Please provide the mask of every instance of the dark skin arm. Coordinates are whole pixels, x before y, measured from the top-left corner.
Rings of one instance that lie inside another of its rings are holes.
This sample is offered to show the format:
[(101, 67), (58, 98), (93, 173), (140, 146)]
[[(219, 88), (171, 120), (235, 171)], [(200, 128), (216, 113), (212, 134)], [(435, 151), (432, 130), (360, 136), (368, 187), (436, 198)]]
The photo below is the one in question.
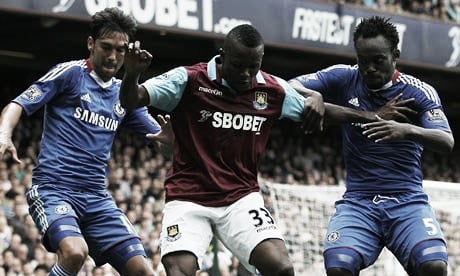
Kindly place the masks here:
[(120, 103), (124, 108), (131, 109), (143, 106), (149, 105), (149, 97), (147, 91), (143, 86), (138, 84), (141, 73), (145, 71), (149, 66), (153, 56), (145, 50), (140, 49), (140, 44), (137, 40), (134, 44), (125, 45), (126, 51), (124, 62), (125, 73), (124, 74), (120, 89)]
[(395, 121), (410, 123), (409, 115), (417, 115), (416, 111), (409, 108), (407, 105), (414, 102), (416, 100), (412, 98), (400, 101), (398, 100), (402, 97), (402, 93), (401, 93), (388, 102), (383, 106), (376, 112), (371, 112), (363, 111), (336, 105), (328, 103), (325, 104), (326, 108), (326, 117), (333, 122), (337, 123), (354, 122), (364, 123), (376, 121), (376, 116), (386, 120), (397, 120)]
[[(409, 115), (417, 115), (416, 111), (406, 106), (416, 100), (413, 98), (399, 101), (402, 96), (401, 93), (381, 107), (377, 112), (367, 112), (328, 103), (325, 103), (325, 118), (337, 123), (355, 122), (364, 123), (363, 127), (364, 129), (363, 134), (377, 143), (403, 139), (411, 139), (419, 142), (429, 149), (441, 153), (448, 153), (452, 151), (454, 144), (454, 139), (452, 133), (440, 130), (423, 128), (410, 123)], [(311, 92), (303, 86), (300, 82), (294, 80), (289, 82), (300, 94), (307, 95)]]
[(363, 134), (377, 143), (385, 142), (404, 139), (410, 139), (419, 142), (429, 149), (436, 152), (443, 153), (450, 153), (454, 146), (454, 139), (452, 133), (437, 129), (429, 129), (421, 127), (408, 123), (402, 123), (392, 120), (385, 120), (376, 115), (377, 121), (362, 125), (364, 129)]
[(325, 110), (325, 104), (322, 96), (319, 92), (303, 87), (297, 80), (292, 80), (288, 82), (295, 90), (305, 98), (304, 105), (303, 119), (302, 123), (302, 127), (306, 133), (310, 133), (316, 130), (323, 131), (323, 125)]
[[(329, 103), (324, 103), (325, 112), (325, 116), (329, 123), (334, 123), (338, 124), (348, 122), (358, 122), (363, 123), (376, 121), (375, 115), (377, 115), (381, 118), (388, 120), (392, 119), (403, 122), (410, 122), (408, 115), (417, 115), (417, 112), (406, 106), (416, 100), (413, 98), (399, 101), (403, 94), (401, 93), (384, 105), (376, 112), (372, 112), (362, 111)], [(319, 92), (306, 88), (297, 80), (290, 80), (289, 83), (296, 91), (305, 97), (318, 97), (316, 94), (322, 95)]]

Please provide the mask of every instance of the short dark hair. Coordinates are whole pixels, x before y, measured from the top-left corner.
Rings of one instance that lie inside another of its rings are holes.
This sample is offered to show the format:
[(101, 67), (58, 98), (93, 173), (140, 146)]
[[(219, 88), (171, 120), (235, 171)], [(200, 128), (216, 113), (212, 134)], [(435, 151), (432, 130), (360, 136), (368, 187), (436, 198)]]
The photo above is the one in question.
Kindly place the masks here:
[(353, 39), (355, 44), (360, 37), (365, 38), (372, 38), (381, 35), (390, 42), (391, 51), (397, 49), (399, 41), (398, 31), (393, 23), (391, 23), (389, 18), (378, 16), (373, 16), (368, 18), (363, 19), (360, 24), (356, 27)]
[(239, 42), (244, 45), (244, 46), (253, 48), (261, 45), (264, 43), (261, 35), (257, 29), (251, 25), (249, 24), (243, 24), (235, 27), (228, 33), (224, 42), (224, 48), (226, 47), (227, 41), (232, 40), (238, 41)]
[(123, 11), (115, 7), (106, 8), (105, 9), (95, 13), (91, 18), (92, 20), (90, 24), (90, 34), (93, 38), (95, 40), (108, 34), (114, 32), (126, 33), (129, 37), (130, 40), (132, 40), (137, 30), (137, 24), (134, 18), (129, 15), (124, 14)]

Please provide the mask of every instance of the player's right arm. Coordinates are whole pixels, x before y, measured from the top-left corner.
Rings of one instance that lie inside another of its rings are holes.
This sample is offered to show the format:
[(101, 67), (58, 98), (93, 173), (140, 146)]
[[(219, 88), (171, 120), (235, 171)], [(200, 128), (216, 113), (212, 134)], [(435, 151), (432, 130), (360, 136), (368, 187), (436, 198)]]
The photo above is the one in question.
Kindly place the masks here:
[[(410, 122), (409, 117), (418, 113), (407, 106), (416, 100), (412, 98), (401, 100), (402, 94), (401, 93), (389, 101), (376, 112), (371, 112), (359, 110), (335, 104), (328, 102), (324, 102), (325, 114), (325, 119), (329, 123), (349, 123), (347, 122), (364, 123), (373, 122), (377, 121), (377, 116), (386, 120), (393, 120), (401, 122)], [(319, 86), (320, 81), (315, 79), (302, 83), (297, 79), (293, 79), (288, 82), (297, 92), (306, 97), (323, 90), (321, 85)], [(305, 86), (309, 83), (313, 89), (318, 89), (317, 91)]]
[(378, 110), (374, 112), (363, 111), (350, 108), (329, 103), (325, 103), (325, 117), (331, 119), (335, 122), (341, 123), (352, 122), (366, 123), (378, 121), (378, 117), (385, 120), (394, 120), (400, 122), (409, 123), (410, 121), (409, 117), (417, 114), (417, 112), (407, 106), (415, 101), (414, 97), (399, 101), (403, 94), (401, 93), (388, 102)]
[(149, 96), (147, 90), (141, 85), (139, 85), (139, 80), (141, 73), (145, 71), (151, 63), (152, 55), (145, 50), (140, 49), (140, 43), (137, 41), (126, 46), (127, 50), (125, 55), (124, 64), (125, 71), (120, 89), (120, 103), (124, 108), (131, 109), (149, 105)]
[(17, 151), (12, 141), (12, 135), (14, 129), (18, 123), (23, 111), (23, 107), (15, 102), (11, 102), (3, 109), (0, 118), (0, 160), (4, 160), (4, 154), (8, 151), (15, 162), (21, 163), (21, 162), (17, 155)]

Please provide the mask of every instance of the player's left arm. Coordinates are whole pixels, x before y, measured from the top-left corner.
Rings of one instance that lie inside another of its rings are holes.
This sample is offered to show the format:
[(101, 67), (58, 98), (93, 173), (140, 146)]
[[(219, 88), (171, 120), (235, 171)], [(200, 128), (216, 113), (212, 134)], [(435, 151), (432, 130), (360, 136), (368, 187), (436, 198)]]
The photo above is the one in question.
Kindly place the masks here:
[(378, 143), (402, 139), (410, 139), (419, 142), (427, 148), (434, 151), (442, 153), (447, 153), (451, 152), (454, 146), (454, 139), (447, 119), (442, 109), (440, 108), (435, 108), (424, 112), (421, 116), (419, 125), (397, 122), (393, 120), (385, 120), (377, 116), (377, 121), (369, 123), (363, 125), (364, 130), (362, 134)]

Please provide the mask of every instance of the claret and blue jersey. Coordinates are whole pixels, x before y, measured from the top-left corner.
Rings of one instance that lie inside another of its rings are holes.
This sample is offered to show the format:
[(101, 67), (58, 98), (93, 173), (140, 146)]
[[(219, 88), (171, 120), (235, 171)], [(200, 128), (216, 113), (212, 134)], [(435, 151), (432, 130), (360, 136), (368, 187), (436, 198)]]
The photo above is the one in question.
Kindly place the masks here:
[(149, 94), (151, 105), (155, 107), (171, 113), (172, 126), (176, 135), (173, 153), (173, 169), (165, 181), (166, 201), (175, 200), (185, 200), (208, 206), (226, 206), (252, 192), (259, 191), (257, 180), (257, 169), (268, 139), (271, 127), (279, 118), (287, 118), (297, 122), (301, 121), (304, 107), (304, 98), (293, 89), (286, 81), (262, 71), (258, 72), (253, 81), (252, 87), (245, 91), (235, 92), (220, 74), (219, 57), (217, 56), (208, 62), (175, 68), (159, 76), (150, 79), (143, 83)]
[[(403, 93), (401, 100), (412, 98), (416, 100), (409, 107), (417, 111), (418, 115), (410, 118), (413, 124), (426, 128), (439, 129), (450, 132), (449, 124), (443, 113), (439, 96), (433, 87), (412, 76), (396, 71), (392, 81), (382, 89), (377, 91), (369, 90), (364, 83), (357, 66), (336, 65), (318, 72), (297, 77), (296, 79), (306, 87), (321, 92), (325, 101), (335, 104), (363, 111), (376, 111), (399, 94)], [(382, 193), (389, 192), (393, 193), (404, 191), (422, 191), (422, 183), (423, 177), (420, 165), (423, 147), (420, 143), (412, 140), (403, 140), (384, 143), (376, 143), (362, 134), (363, 130), (359, 123), (348, 123), (342, 125), (343, 150), (345, 163), (347, 170), (347, 192)]]
[(33, 184), (47, 184), (62, 185), (82, 191), (105, 191), (106, 166), (110, 157), (111, 147), (116, 133), (120, 126), (125, 126), (143, 135), (158, 132), (161, 128), (149, 114), (147, 108), (143, 108), (127, 111), (122, 108), (119, 102), (119, 94), (120, 80), (114, 78), (107, 82), (102, 81), (95, 73), (87, 60), (77, 60), (59, 64), (51, 69), (13, 101), (23, 106), (25, 113), (30, 115), (44, 106), (44, 120), (41, 147), (36, 167), (33, 173)]

